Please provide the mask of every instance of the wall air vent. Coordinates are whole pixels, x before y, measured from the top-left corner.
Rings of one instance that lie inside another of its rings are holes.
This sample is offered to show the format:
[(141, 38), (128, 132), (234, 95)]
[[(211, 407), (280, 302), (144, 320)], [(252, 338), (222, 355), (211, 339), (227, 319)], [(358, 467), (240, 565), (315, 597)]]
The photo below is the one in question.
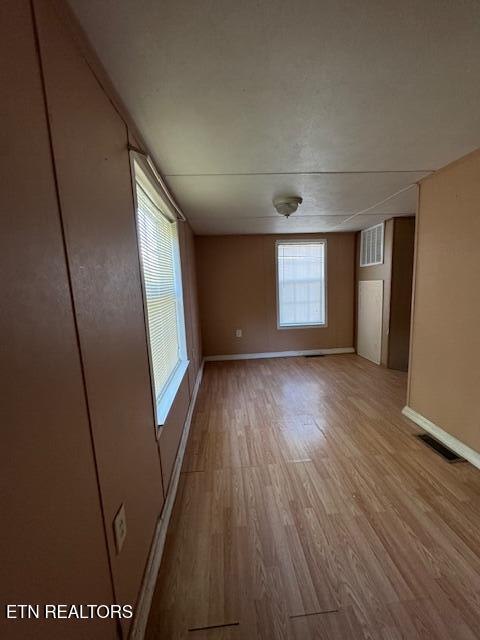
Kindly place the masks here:
[(383, 263), (384, 243), (384, 222), (361, 231), (361, 239), (360, 266), (363, 267), (377, 265)]

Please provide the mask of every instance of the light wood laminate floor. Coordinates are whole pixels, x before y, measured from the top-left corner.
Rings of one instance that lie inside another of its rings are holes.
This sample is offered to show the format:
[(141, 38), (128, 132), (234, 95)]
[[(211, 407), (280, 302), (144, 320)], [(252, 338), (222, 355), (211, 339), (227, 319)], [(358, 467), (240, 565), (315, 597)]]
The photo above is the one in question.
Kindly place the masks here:
[[(355, 355), (207, 363), (196, 409), (147, 630), (147, 640), (317, 639), (356, 640), (438, 639), (471, 640), (480, 638), (480, 472), (467, 463), (448, 464), (413, 436), (419, 430), (400, 413), (406, 394), (406, 374), (382, 369)], [(194, 629), (231, 624), (204, 631)]]

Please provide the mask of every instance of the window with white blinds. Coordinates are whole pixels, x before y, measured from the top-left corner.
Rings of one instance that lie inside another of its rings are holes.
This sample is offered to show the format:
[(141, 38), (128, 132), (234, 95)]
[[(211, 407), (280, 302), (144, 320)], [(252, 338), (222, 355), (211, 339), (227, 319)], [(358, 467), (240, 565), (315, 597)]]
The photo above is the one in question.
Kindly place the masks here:
[(278, 326), (282, 328), (295, 327), (317, 326), (326, 325), (326, 241), (289, 241), (287, 242), (277, 242), (277, 286)]
[(384, 224), (382, 223), (361, 231), (361, 237), (360, 264), (361, 267), (383, 264), (384, 227)]
[(185, 358), (184, 340), (183, 309), (181, 294), (181, 275), (179, 271), (179, 263), (177, 231), (177, 225), (166, 218), (157, 204), (141, 184), (137, 183), (137, 224), (144, 285), (149, 341), (151, 366), (157, 409), (157, 416), (161, 424), (166, 416), (162, 401), (168, 394), (169, 385)]

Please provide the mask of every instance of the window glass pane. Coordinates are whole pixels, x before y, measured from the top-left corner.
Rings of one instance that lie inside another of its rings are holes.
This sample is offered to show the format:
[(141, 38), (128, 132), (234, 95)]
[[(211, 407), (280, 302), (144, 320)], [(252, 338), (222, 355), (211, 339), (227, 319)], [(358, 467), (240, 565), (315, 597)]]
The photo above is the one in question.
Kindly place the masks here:
[(279, 326), (287, 326), (318, 325), (325, 324), (325, 266), (324, 262), (325, 242), (311, 243), (289, 243), (277, 243), (278, 302)]
[(157, 403), (161, 397), (164, 390), (180, 361), (178, 321), (178, 305), (175, 272), (175, 253), (177, 245), (176, 225), (168, 222), (141, 186), (137, 184), (137, 201), (138, 205), (137, 220), (147, 311), (148, 328), (155, 392)]

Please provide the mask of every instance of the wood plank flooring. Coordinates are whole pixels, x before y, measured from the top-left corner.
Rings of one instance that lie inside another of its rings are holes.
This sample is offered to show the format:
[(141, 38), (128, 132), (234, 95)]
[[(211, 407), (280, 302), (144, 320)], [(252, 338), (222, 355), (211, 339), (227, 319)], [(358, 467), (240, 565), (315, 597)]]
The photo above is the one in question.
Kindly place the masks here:
[(449, 464), (414, 437), (419, 430), (399, 413), (405, 401), (406, 375), (380, 368), (355, 355), (207, 363), (199, 396), (147, 630), (146, 640), (330, 639), (341, 640), (383, 639), (473, 640), (480, 637), (480, 472), (467, 463)]

